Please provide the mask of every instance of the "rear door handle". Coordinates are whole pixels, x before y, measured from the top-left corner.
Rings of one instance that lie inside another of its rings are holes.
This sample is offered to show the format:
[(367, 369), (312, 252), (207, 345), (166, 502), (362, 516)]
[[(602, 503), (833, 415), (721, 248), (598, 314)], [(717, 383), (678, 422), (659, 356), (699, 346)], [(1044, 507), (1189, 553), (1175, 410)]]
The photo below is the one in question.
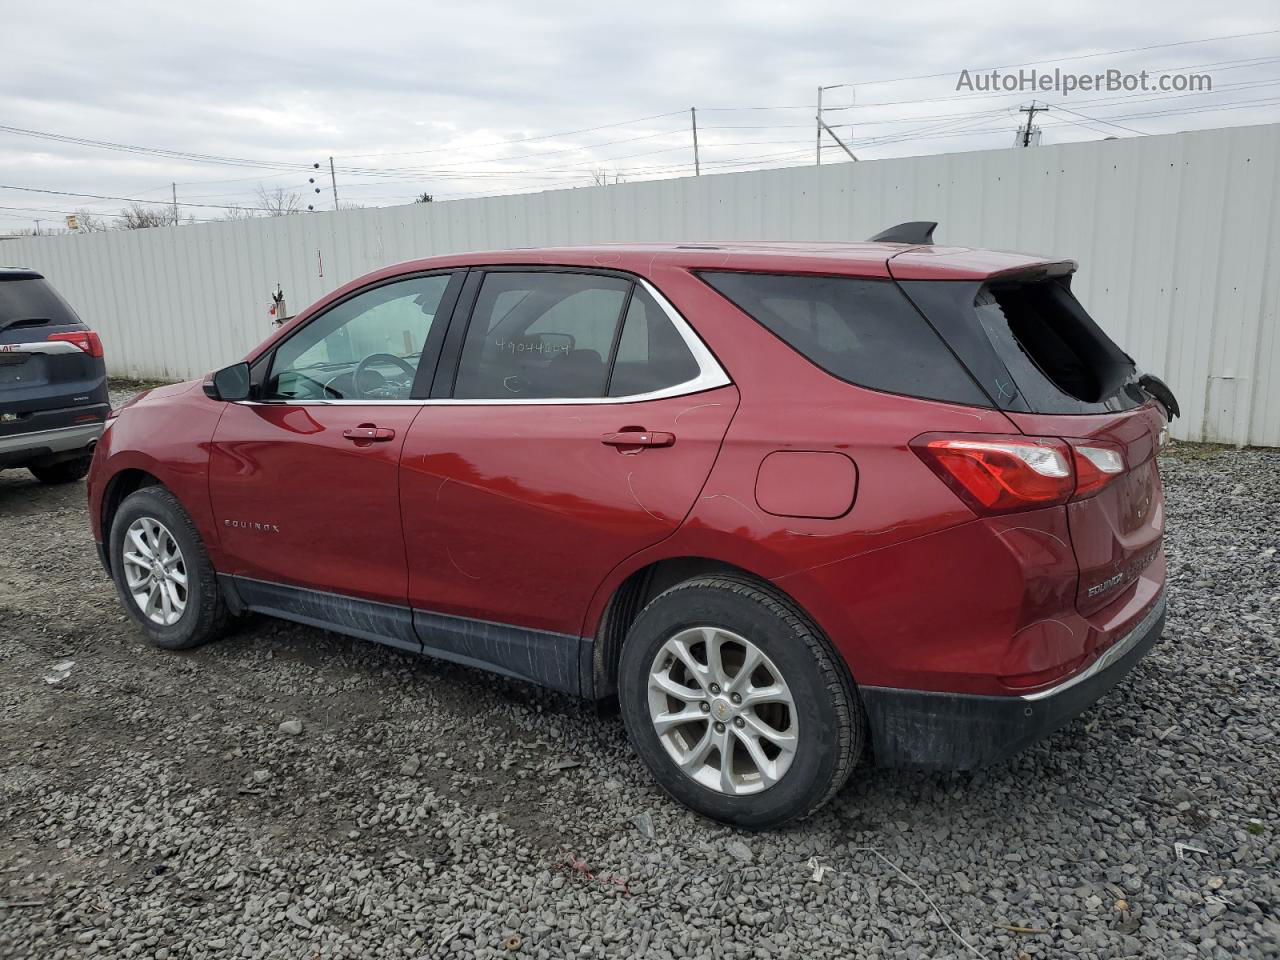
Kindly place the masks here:
[(383, 442), (392, 440), (396, 432), (390, 428), (380, 428), (373, 424), (361, 424), (356, 427), (343, 430), (343, 438), (358, 443)]
[(674, 434), (669, 432), (649, 431), (630, 429), (613, 433), (605, 434), (601, 439), (602, 443), (617, 447), (668, 447), (673, 445), (676, 439)]

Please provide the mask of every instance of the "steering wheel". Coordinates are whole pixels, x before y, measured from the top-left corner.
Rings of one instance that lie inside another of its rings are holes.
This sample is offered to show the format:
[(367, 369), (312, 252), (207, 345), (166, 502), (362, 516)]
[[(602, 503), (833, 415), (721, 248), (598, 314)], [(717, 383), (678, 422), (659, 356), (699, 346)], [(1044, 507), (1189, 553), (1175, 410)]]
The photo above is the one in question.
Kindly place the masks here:
[[(417, 372), (415, 368), (402, 358), (386, 353), (375, 353), (362, 358), (352, 372), (352, 385), (355, 392), (362, 398), (368, 399), (371, 393), (362, 386), (362, 378), (374, 363), (389, 363), (400, 368), (406, 375), (408, 384), (411, 386)], [(386, 379), (378, 374), (380, 380), (385, 383)], [(377, 385), (370, 389), (378, 389)]]
[[(299, 371), (286, 371), (286, 373), (295, 377), (300, 384), (304, 383), (309, 389), (314, 388), (315, 397), (299, 397), (296, 393), (284, 399), (342, 399), (342, 394), (325, 383)], [(275, 399), (281, 399), (278, 395)]]

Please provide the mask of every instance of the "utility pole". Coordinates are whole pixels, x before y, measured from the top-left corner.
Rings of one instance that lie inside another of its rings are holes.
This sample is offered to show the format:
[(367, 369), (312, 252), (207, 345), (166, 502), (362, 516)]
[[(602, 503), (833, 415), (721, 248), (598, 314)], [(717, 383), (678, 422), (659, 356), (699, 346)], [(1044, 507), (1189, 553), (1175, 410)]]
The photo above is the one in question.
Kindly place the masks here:
[[(849, 146), (844, 143), (834, 130), (823, 118), (823, 95), (824, 91), (848, 87), (852, 88), (854, 84), (837, 84), (825, 86), (819, 86), (817, 90), (816, 137), (816, 164), (821, 165), (821, 151), (823, 147), (822, 137), (825, 130), (842, 150), (854, 161), (858, 159)], [(836, 109), (847, 109), (841, 107)]]
[(1033, 120), (1037, 112), (1047, 112), (1049, 108), (1045, 106), (1037, 106), (1033, 99), (1029, 107), (1022, 107), (1019, 112), (1027, 114), (1026, 124), (1020, 127), (1016, 140), (1017, 145), (1024, 148), (1031, 146), (1033, 134), (1039, 134), (1039, 128), (1033, 128)]
[(179, 222), (178, 205), (176, 197), (176, 182), (171, 182), (172, 194), (172, 205), (173, 221), (175, 225)]
[(815, 165), (821, 165), (822, 133), (822, 102), (824, 89), (820, 84), (817, 89), (816, 124), (816, 150)]
[(834, 129), (827, 124), (819, 116), (820, 131), (825, 130), (836, 142), (840, 147), (855, 163), (858, 159), (848, 146), (842, 141)]
[(334, 158), (330, 156), (329, 161), (331, 176), (331, 181), (333, 193), (334, 205), (334, 209), (338, 210), (338, 196), (336, 186), (336, 176), (334, 164)]
[(35, 229), (35, 235), (40, 236), (41, 234), (40, 229), (41, 219), (34, 219)]
[(695, 176), (700, 176), (700, 166), (696, 116), (696, 108), (691, 106), (690, 111), (691, 115), (692, 133), (693, 148), (695, 165)]

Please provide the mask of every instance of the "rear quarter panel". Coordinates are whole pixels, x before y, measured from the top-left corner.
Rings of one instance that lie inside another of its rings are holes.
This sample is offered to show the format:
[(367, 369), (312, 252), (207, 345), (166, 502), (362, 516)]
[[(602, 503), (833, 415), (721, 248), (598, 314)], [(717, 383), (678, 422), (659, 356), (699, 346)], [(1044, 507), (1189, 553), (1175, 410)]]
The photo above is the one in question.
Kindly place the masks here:
[[(823, 372), (685, 270), (658, 267), (653, 279), (709, 344), (739, 388), (741, 401), (712, 473), (686, 521), (671, 538), (633, 556), (612, 571), (593, 600), (585, 628), (593, 632), (613, 591), (627, 575), (658, 559), (699, 556), (735, 565), (776, 584), (794, 598), (832, 639), (860, 682), (890, 684), (911, 680), (920, 686), (920, 672), (903, 670), (909, 642), (936, 637), (939, 658), (966, 650), (965, 638), (1006, 639), (1024, 617), (1025, 571), (1012, 560), (999, 532), (982, 523), (908, 448), (909, 440), (926, 430), (1013, 433), (1012, 425), (1002, 412), (891, 395), (849, 385)], [(835, 519), (770, 514), (755, 500), (760, 464), (775, 450), (837, 452), (855, 461), (858, 491), (851, 510)], [(1068, 545), (1060, 541), (1061, 550), (1044, 561), (1055, 570), (1073, 562)], [(957, 610), (972, 617), (962, 638), (956, 635)], [(996, 578), (1008, 585), (999, 599), (983, 586)], [(940, 689), (963, 687), (950, 678), (936, 681)], [(1045, 601), (1056, 606), (1071, 601), (1056, 594)], [(947, 542), (926, 542), (948, 530)], [(1044, 523), (1061, 523), (1061, 511)]]

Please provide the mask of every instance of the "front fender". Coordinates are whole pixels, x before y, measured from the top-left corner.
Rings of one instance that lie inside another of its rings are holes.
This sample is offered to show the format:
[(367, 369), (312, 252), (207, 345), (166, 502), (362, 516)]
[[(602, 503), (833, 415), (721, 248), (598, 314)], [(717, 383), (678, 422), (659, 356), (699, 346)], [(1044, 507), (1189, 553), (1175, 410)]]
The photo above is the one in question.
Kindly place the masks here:
[(113, 483), (128, 471), (140, 471), (156, 478), (180, 500), (196, 526), (216, 568), (218, 564), (219, 544), (210, 497), (208, 473), (211, 440), (226, 404), (206, 398), (196, 381), (154, 389), (144, 397), (122, 408), (107, 427), (96, 448), (87, 484), (90, 525), (96, 542), (106, 542), (104, 506)]

